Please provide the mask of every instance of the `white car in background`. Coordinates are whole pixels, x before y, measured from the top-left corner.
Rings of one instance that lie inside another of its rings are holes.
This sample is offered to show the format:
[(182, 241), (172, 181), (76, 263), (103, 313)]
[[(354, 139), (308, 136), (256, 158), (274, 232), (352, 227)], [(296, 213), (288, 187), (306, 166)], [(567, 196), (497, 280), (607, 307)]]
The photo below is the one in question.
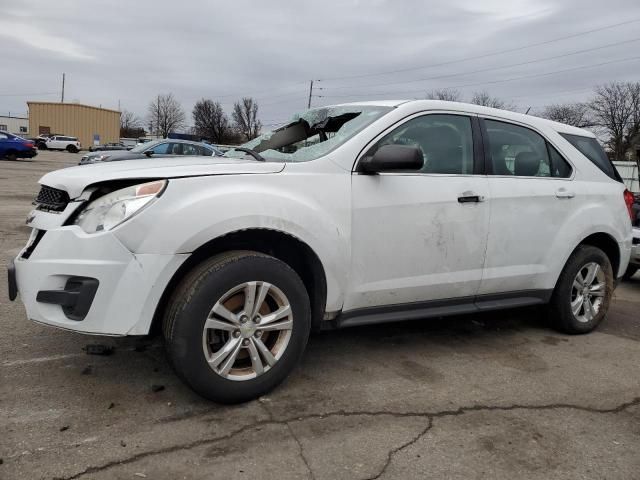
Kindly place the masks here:
[(300, 361), (311, 330), (470, 313), (532, 305), (546, 305), (557, 329), (573, 335), (592, 331), (606, 315), (616, 280), (626, 272), (632, 245), (630, 210), (632, 200), (592, 132), (526, 115), (460, 103), (422, 100), (360, 103), (317, 108), (295, 116), (289, 124), (218, 157), (180, 157), (119, 162), (68, 168), (44, 175), (35, 208), (27, 222), (34, 233), (9, 269), (10, 299), (19, 292), (29, 318), (40, 323), (95, 335), (144, 335), (161, 330), (172, 365), (183, 380), (202, 396), (221, 402), (240, 402), (262, 395), (280, 383)]
[(66, 136), (60, 135), (56, 135), (48, 138), (45, 143), (47, 149), (52, 150), (65, 150), (71, 153), (75, 153), (79, 152), (81, 148), (81, 144), (76, 137)]

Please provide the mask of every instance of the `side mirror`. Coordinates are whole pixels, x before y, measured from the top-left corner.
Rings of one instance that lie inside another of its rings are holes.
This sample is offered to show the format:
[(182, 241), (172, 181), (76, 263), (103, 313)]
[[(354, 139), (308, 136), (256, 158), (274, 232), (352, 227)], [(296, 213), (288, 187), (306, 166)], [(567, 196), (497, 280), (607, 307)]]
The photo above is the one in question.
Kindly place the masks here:
[(148, 150), (143, 153), (148, 157), (150, 157), (154, 154), (153, 150)]
[(358, 167), (358, 171), (363, 173), (372, 174), (388, 171), (419, 170), (424, 166), (424, 160), (422, 152), (418, 147), (412, 146), (391, 144), (381, 146), (373, 156), (366, 157), (361, 160)]

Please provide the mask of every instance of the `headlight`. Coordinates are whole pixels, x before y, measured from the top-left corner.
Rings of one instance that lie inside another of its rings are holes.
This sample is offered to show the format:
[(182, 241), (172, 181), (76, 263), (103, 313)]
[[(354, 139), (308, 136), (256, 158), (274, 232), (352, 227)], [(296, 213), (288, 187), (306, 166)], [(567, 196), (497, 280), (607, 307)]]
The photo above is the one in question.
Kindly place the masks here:
[(87, 233), (93, 233), (103, 231), (108, 231), (130, 218), (149, 204), (163, 192), (167, 184), (167, 179), (132, 186), (109, 193), (89, 203), (79, 214), (73, 223), (79, 226)]

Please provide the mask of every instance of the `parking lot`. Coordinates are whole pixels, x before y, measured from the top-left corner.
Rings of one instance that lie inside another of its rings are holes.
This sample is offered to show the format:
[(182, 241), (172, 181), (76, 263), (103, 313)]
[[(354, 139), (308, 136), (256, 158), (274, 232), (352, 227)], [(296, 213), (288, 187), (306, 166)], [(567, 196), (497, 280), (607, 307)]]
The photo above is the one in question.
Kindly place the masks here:
[[(640, 477), (640, 276), (619, 286), (607, 320), (593, 335), (565, 336), (546, 327), (544, 310), (532, 309), (349, 329), (313, 335), (303, 363), (283, 385), (260, 400), (237, 406), (219, 406), (199, 398), (176, 378), (165, 360), (160, 339), (124, 339), (89, 337), (28, 322), (20, 302), (8, 302), (5, 276), (0, 284), (0, 441), (0, 479), (74, 478), (259, 478), (368, 479), (372, 478), (531, 479), (589, 478), (628, 479)], [(38, 189), (37, 179), (45, 172), (77, 163), (79, 154), (41, 152), (33, 161), (0, 162), (0, 250), (3, 263), (18, 253), (30, 233), (24, 222)], [(87, 355), (83, 348), (96, 343), (116, 347), (110, 356)]]

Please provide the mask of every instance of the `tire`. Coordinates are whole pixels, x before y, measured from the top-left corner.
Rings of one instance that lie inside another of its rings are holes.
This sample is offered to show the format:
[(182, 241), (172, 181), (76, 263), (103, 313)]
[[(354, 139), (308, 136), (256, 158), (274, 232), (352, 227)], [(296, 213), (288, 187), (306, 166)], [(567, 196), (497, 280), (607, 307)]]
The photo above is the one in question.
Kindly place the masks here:
[(624, 280), (630, 280), (635, 274), (638, 271), (639, 267), (633, 265), (629, 265), (624, 274), (623, 277)]
[(47, 143), (41, 142), (40, 141), (37, 145), (38, 150), (47, 150), (48, 148), (46, 144)]
[(66, 150), (70, 153), (78, 153), (78, 148), (73, 145), (68, 145), (66, 148)]
[[(588, 245), (580, 245), (572, 254), (566, 264), (560, 276), (553, 293), (550, 306), (551, 319), (555, 328), (567, 334), (581, 334), (588, 333), (595, 329), (605, 316), (609, 307), (614, 287), (614, 276), (610, 260), (604, 252), (596, 247)], [(590, 275), (594, 269), (596, 273), (592, 282), (588, 283)], [(583, 279), (582, 286), (578, 288), (580, 283), (579, 277)], [(588, 305), (592, 305), (594, 310), (588, 309)], [(575, 314), (573, 306), (578, 307)]]
[(12, 161), (16, 161), (17, 159), (17, 152), (14, 150), (10, 150), (6, 152), (5, 157), (7, 160)]
[[(205, 260), (186, 275), (172, 294), (165, 310), (162, 327), (169, 361), (180, 378), (202, 397), (221, 403), (236, 403), (248, 401), (268, 392), (282, 382), (300, 361), (308, 340), (311, 324), (311, 316), (309, 296), (302, 281), (293, 269), (278, 259), (260, 253), (247, 251), (233, 251)], [(263, 288), (267, 288), (266, 299), (256, 307), (259, 311), (253, 321), (239, 315), (252, 308), (245, 303), (247, 298), (259, 299)], [(229, 330), (204, 327), (211, 324), (231, 326)], [(287, 312), (286, 304), (291, 307), (287, 316), (269, 315), (275, 312)], [(247, 289), (255, 287), (256, 296), (246, 295)], [(232, 349), (232, 354), (225, 356), (221, 353), (225, 348)], [(289, 327), (280, 331), (274, 329), (286, 323)], [(228, 312), (236, 316), (235, 321), (229, 320)], [(228, 316), (214, 314), (214, 308)], [(239, 352), (231, 361), (233, 352)], [(260, 363), (265, 368), (260, 373)], [(214, 364), (220, 356), (220, 364)], [(232, 368), (224, 370), (230, 363)]]

